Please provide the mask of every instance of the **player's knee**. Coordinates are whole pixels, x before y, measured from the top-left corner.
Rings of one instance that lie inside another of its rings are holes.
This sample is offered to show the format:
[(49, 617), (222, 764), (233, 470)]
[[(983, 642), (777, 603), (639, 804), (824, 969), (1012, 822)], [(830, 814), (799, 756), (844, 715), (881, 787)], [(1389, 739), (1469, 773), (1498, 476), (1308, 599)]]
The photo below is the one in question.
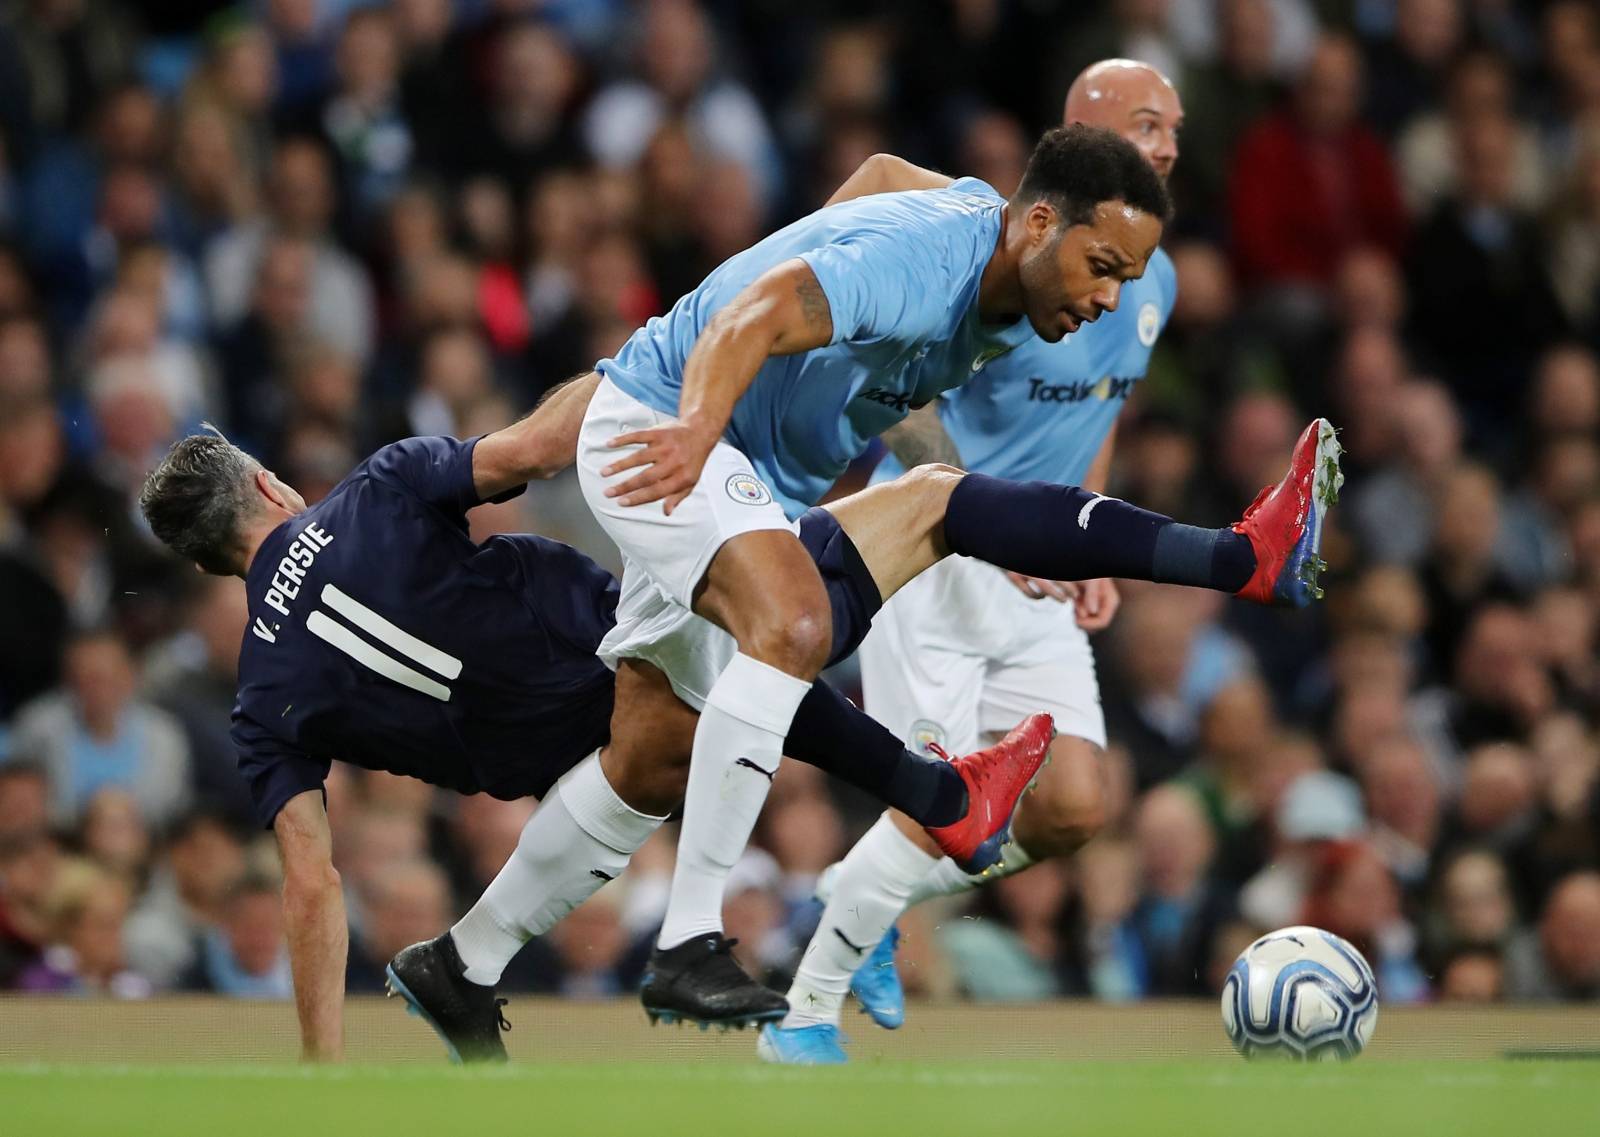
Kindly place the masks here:
[(1026, 809), (1018, 816), (1017, 837), (1022, 846), (1036, 857), (1068, 856), (1092, 839), (1106, 823), (1106, 795), (1098, 748), (1083, 739), (1064, 738), (1058, 740), (1052, 764), (1026, 800)]
[(831, 617), (824, 594), (820, 603), (789, 599), (771, 604), (740, 639), (741, 651), (769, 665), (802, 677), (813, 677), (826, 666), (830, 652), (832, 634)]
[(648, 770), (640, 772), (634, 780), (629, 793), (618, 794), (632, 809), (654, 816), (665, 816), (680, 808), (685, 798), (689, 766), (689, 756), (686, 752), (680, 759), (660, 761)]
[(676, 748), (643, 748), (612, 745), (601, 761), (611, 788), (627, 806), (639, 812), (664, 817), (680, 807), (685, 795), (690, 759), (689, 745)]
[(919, 532), (936, 531), (943, 523), (950, 497), (966, 472), (945, 463), (928, 463), (914, 467), (897, 479), (897, 484), (905, 487), (905, 491), (916, 503), (916, 512), (908, 523)]
[(916, 488), (919, 494), (926, 497), (928, 506), (942, 513), (944, 504), (961, 479), (966, 476), (965, 471), (946, 463), (927, 463), (913, 467), (902, 476), (905, 481)]

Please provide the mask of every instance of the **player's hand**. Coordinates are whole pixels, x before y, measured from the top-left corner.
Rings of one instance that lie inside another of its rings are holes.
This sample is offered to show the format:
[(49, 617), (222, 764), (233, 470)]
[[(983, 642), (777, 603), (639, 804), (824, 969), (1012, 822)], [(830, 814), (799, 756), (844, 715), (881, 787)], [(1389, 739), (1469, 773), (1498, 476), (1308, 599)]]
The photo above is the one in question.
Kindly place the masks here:
[(1066, 603), (1078, 598), (1078, 583), (1047, 580), (1008, 571), (1004, 574), (1018, 590), (1031, 599), (1052, 599), (1062, 603)]
[(640, 469), (638, 474), (605, 490), (605, 497), (619, 499), (619, 504), (626, 507), (664, 500), (664, 510), (668, 515), (692, 491), (718, 438), (681, 422), (671, 422), (661, 426), (616, 436), (607, 444), (611, 449), (634, 446), (641, 447), (601, 470), (602, 477), (608, 477), (632, 469)]
[(1102, 578), (1079, 582), (1075, 606), (1075, 613), (1078, 624), (1086, 632), (1098, 632), (1110, 625), (1120, 605), (1120, 593), (1112, 579)]

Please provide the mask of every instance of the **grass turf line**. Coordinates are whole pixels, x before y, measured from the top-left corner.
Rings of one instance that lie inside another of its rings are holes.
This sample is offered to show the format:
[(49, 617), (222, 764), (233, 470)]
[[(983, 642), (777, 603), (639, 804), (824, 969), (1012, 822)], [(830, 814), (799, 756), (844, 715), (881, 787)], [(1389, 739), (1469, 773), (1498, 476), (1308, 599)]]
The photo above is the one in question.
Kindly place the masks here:
[(961, 1137), (1095, 1134), (1221, 1137), (1336, 1135), (1340, 1137), (1473, 1137), (1525, 1132), (1554, 1136), (1600, 1132), (1600, 1069), (1588, 1062), (1453, 1062), (1303, 1067), (1222, 1062), (1152, 1063), (867, 1064), (823, 1070), (743, 1065), (542, 1064), (466, 1070), (418, 1066), (0, 1066), (5, 1132), (32, 1137), (99, 1134), (213, 1137), (428, 1134), (689, 1137), (783, 1135)]

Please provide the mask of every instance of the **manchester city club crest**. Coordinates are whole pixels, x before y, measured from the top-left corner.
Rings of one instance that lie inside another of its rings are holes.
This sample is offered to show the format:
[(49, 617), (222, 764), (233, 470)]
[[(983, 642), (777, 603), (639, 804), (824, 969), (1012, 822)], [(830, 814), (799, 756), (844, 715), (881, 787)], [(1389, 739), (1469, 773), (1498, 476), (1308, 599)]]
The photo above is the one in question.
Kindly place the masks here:
[(771, 493), (765, 485), (751, 473), (741, 472), (730, 476), (726, 483), (726, 490), (731, 499), (741, 503), (755, 506), (764, 505), (772, 501)]
[(1154, 344), (1159, 334), (1160, 328), (1160, 317), (1158, 307), (1153, 302), (1146, 302), (1139, 310), (1137, 321), (1137, 333), (1140, 343), (1147, 348)]
[(931, 754), (930, 746), (936, 745), (943, 748), (946, 742), (946, 730), (939, 724), (927, 719), (917, 719), (911, 725), (908, 736), (908, 743), (911, 749), (917, 753), (927, 755)]

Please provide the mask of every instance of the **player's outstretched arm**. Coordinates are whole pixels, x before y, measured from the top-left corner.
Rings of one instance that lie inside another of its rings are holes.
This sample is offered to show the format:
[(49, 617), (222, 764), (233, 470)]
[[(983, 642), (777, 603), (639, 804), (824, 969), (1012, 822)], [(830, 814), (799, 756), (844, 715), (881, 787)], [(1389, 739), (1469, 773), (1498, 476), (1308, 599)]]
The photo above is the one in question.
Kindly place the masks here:
[(878, 193), (945, 188), (955, 180), (947, 176), (918, 166), (892, 154), (878, 153), (867, 158), (825, 203), (830, 206), (845, 201)]
[(283, 904), (302, 1042), (303, 1061), (340, 1061), (343, 1057), (343, 998), (348, 946), (348, 926), (339, 875), (332, 862), (330, 829), (320, 790), (311, 790), (290, 798), (273, 822), (284, 870)]
[(627, 507), (663, 500), (669, 513), (695, 486), (706, 460), (727, 425), (735, 405), (767, 358), (823, 348), (833, 341), (834, 323), (829, 300), (810, 265), (796, 257), (766, 271), (709, 320), (685, 363), (678, 420), (656, 428), (621, 435), (609, 442), (612, 447), (640, 447), (601, 471), (605, 478), (636, 467), (640, 473), (605, 490)]
[(473, 475), (475, 490), (484, 501), (530, 481), (553, 477), (574, 463), (580, 426), (600, 377), (592, 371), (551, 391), (534, 411), (515, 424), (481, 438), (473, 452)]

